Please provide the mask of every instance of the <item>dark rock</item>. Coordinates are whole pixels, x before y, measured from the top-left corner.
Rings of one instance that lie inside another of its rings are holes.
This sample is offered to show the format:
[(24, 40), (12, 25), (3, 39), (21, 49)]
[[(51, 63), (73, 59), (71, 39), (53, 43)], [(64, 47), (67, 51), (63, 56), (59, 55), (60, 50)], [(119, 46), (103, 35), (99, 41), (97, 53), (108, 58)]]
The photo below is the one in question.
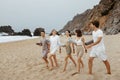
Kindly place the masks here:
[(31, 34), (31, 31), (28, 29), (23, 29), (25, 30), (22, 30), (23, 35), (29, 36), (33, 36)]
[(7, 25), (9, 26), (0, 26), (0, 32), (4, 32), (10, 34), (8, 35), (12, 35), (14, 32), (14, 31), (11, 26)]
[(33, 34), (35, 35), (33, 36), (41, 36), (40, 32), (45, 30), (43, 29), (45, 28), (37, 28), (35, 29)]
[(13, 34), (14, 36), (19, 35), (23, 35), (23, 33), (21, 32), (16, 32)]
[(28, 29), (23, 29), (22, 32), (16, 32), (12, 35), (16, 35), (27, 36), (32, 36), (31, 33), (32, 32)]

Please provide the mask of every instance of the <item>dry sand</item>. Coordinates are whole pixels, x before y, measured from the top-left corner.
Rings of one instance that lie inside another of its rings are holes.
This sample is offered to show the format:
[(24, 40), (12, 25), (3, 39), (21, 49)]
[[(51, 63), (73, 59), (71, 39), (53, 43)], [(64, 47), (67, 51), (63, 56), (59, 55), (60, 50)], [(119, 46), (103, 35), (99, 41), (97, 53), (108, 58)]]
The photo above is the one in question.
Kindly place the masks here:
[[(61, 54), (57, 52), (57, 57), (59, 65), (59, 68), (55, 68), (54, 70), (50, 71), (47, 68), (46, 70), (45, 64), (41, 57), (41, 48), (35, 44), (40, 41), (39, 40), (39, 39), (28, 40), (13, 42), (5, 43), (1, 43), (0, 46), (0, 80), (120, 80), (120, 34), (116, 35), (105, 35), (106, 54), (108, 55), (108, 60), (110, 61), (111, 67), (112, 75), (109, 75), (105, 74), (106, 72), (105, 66), (104, 65), (101, 60), (100, 60), (97, 58), (95, 59), (93, 69), (93, 75), (89, 75), (87, 74), (88, 70), (88, 63), (89, 53), (88, 54), (84, 54), (83, 59), (85, 66), (85, 68), (81, 70), (81, 73), (73, 76), (70, 75), (76, 71), (76, 69), (72, 62), (70, 61), (69, 60), (68, 66), (66, 72), (62, 73), (61, 72), (63, 68), (64, 64), (64, 58), (66, 55), (65, 50), (66, 49), (62, 48), (62, 52)], [(93, 37), (89, 36), (85, 36), (86, 41), (87, 40), (89, 40)], [(73, 55), (75, 60), (77, 61), (76, 55), (75, 54), (71, 54)], [(62, 42), (64, 42), (65, 37), (61, 37)]]

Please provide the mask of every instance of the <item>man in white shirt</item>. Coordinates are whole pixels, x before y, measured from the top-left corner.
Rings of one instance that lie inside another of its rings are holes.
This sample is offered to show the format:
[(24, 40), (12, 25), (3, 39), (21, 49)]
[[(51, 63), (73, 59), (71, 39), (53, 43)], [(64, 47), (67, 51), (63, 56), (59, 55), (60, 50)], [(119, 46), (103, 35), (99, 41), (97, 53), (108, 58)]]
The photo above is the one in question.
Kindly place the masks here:
[(85, 47), (88, 48), (86, 49), (91, 48), (93, 49), (91, 50), (88, 64), (89, 68), (89, 74), (92, 74), (92, 70), (93, 62), (94, 58), (97, 57), (101, 59), (104, 63), (106, 67), (107, 71), (107, 74), (111, 74), (110, 65), (108, 59), (107, 61), (107, 57), (105, 53), (105, 49), (103, 37), (103, 33), (102, 30), (99, 29), (99, 22), (97, 21), (93, 21), (95, 22), (91, 22), (90, 25), (91, 29), (93, 30), (92, 34), (93, 38), (93, 42), (95, 42)]

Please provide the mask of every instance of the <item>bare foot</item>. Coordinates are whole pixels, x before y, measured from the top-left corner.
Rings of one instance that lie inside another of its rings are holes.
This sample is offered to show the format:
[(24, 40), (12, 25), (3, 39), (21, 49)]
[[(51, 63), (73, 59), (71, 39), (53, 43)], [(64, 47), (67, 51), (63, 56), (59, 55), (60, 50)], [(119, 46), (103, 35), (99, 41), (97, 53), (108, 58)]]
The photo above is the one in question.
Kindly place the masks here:
[(49, 68), (50, 71), (54, 70), (53, 69), (53, 67)]
[(46, 68), (49, 69), (49, 67), (50, 66), (46, 65)]
[(62, 71), (65, 72), (67, 70), (65, 69)]
[(87, 74), (92, 75), (94, 74), (90, 72)]
[(111, 72), (107, 72), (109, 73), (105, 73), (111, 75)]
[(62, 73), (66, 71), (67, 70), (64, 70), (59, 73)]
[(54, 66), (55, 69), (59, 68), (59, 66)]
[(76, 72), (71, 75), (73, 76), (80, 73), (81, 72)]

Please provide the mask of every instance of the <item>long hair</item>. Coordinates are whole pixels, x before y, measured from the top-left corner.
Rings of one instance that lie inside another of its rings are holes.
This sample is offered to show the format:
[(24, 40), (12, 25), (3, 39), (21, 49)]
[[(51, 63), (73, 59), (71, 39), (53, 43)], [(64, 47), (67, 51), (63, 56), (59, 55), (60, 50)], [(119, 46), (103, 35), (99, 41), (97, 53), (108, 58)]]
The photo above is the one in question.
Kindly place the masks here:
[(77, 32), (77, 37), (82, 37), (82, 33), (80, 29), (75, 30), (76, 34)]
[(70, 30), (66, 30), (69, 34), (70, 38), (71, 37), (71, 33)]
[(56, 35), (60, 35), (59, 34), (54, 28), (49, 35), (52, 36), (52, 32), (55, 31), (56, 31)]

